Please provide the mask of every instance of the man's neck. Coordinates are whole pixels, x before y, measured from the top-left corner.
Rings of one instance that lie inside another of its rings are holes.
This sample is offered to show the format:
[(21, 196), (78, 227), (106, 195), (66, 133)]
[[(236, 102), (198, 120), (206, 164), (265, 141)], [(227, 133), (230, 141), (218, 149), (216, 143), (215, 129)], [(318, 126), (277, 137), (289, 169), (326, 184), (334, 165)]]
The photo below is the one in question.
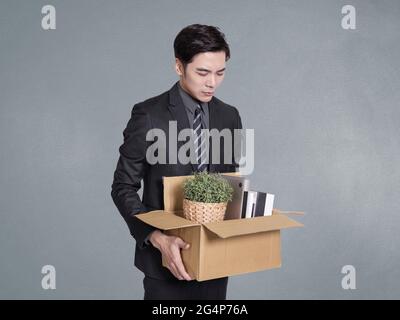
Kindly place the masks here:
[(191, 95), (189, 91), (186, 89), (184, 85), (183, 85), (181, 80), (178, 81), (180, 82), (178, 82), (181, 89), (187, 94), (195, 101), (198, 103), (202, 103), (199, 101)]

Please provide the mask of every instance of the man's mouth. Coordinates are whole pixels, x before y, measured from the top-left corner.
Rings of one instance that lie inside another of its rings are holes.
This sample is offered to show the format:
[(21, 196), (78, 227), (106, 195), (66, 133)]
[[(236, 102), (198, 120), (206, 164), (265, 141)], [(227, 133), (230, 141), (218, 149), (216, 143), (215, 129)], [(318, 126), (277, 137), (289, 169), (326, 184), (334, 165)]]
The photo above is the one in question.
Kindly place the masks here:
[(205, 95), (210, 96), (214, 95), (214, 92), (203, 92)]

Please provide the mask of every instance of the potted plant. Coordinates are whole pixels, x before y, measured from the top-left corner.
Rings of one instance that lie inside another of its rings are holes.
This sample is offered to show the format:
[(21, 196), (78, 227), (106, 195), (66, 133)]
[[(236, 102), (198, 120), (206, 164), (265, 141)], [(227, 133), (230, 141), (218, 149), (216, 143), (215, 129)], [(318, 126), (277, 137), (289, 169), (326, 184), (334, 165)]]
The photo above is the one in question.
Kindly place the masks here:
[(184, 193), (183, 208), (183, 213), (185, 218), (192, 221), (196, 221), (200, 223), (205, 223), (223, 220), (228, 202), (232, 200), (233, 189), (230, 185), (228, 181), (223, 178), (220, 174), (214, 173), (201, 172), (194, 174), (194, 177), (188, 179), (184, 182), (183, 189)]

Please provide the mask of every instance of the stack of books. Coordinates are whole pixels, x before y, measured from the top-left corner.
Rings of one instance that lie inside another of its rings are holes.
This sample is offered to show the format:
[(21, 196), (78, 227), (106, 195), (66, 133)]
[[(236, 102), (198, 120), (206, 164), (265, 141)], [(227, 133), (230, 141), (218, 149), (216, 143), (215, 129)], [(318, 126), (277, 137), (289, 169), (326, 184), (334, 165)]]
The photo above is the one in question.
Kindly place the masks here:
[(248, 190), (250, 191), (244, 191), (243, 197), (242, 206), (241, 218), (250, 218), (260, 216), (268, 216), (272, 215), (272, 212), (274, 200), (274, 195), (264, 192), (254, 191)]
[(274, 202), (274, 196), (275, 195), (263, 192), (250, 190), (250, 180), (248, 177), (238, 176), (224, 176), (224, 177), (234, 189), (232, 201), (228, 202), (228, 206), (226, 211), (225, 220), (245, 218), (250, 218), (260, 216), (271, 216)]

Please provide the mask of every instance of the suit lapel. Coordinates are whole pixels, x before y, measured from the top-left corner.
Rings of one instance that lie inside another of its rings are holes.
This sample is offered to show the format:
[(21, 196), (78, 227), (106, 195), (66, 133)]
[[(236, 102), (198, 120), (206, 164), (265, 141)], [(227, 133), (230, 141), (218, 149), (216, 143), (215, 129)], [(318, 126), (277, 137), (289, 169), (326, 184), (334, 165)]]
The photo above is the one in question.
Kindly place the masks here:
[[(177, 121), (177, 125), (178, 135), (181, 130), (185, 129), (189, 129), (191, 128), (183, 102), (181, 97), (179, 93), (178, 85), (178, 81), (171, 89), (169, 92), (169, 104), (168, 108), (170, 112), (173, 119)], [(192, 168), (193, 172), (196, 171), (197, 167), (196, 165), (191, 163)], [(178, 149), (184, 143), (178, 141)]]
[(178, 83), (176, 83), (171, 89), (169, 93), (169, 104), (168, 108), (173, 118), (173, 119), (177, 121), (177, 126), (178, 132), (184, 129), (190, 128), (190, 126), (186, 111), (181, 97), (180, 96), (178, 87)]

